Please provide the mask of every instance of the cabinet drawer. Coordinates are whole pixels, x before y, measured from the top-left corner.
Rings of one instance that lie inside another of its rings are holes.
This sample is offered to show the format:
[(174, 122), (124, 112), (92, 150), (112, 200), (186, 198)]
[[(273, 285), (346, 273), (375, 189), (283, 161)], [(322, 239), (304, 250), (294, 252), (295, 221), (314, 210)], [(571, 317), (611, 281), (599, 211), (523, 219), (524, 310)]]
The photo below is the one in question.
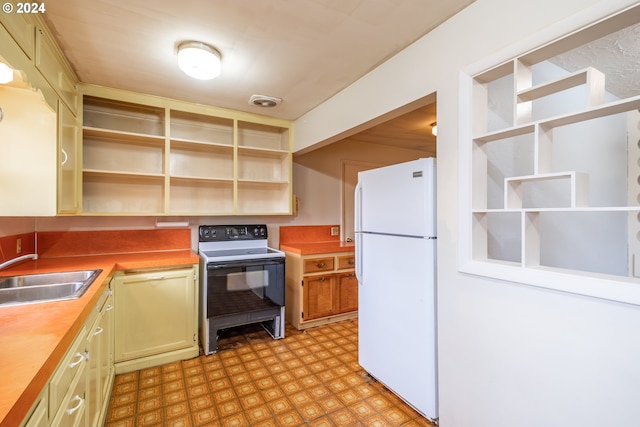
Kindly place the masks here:
[(59, 366), (56, 370), (50, 382), (49, 409), (50, 414), (55, 414), (62, 402), (74, 378), (82, 369), (86, 360), (85, 355), (85, 350), (84, 345), (87, 332), (85, 327), (83, 327)]
[(81, 364), (79, 367), (79, 371), (61, 405), (51, 424), (51, 427), (80, 427), (86, 425), (85, 417), (87, 401), (85, 367)]
[(38, 399), (32, 408), (32, 412), (25, 419), (20, 425), (22, 427), (49, 427), (48, 408), (47, 395), (48, 397), (48, 389), (46, 385), (43, 391)]
[(324, 257), (320, 258), (306, 259), (304, 261), (304, 273), (309, 273), (327, 271), (334, 271), (334, 257)]
[(343, 269), (351, 269), (355, 268), (355, 257), (354, 253), (349, 255), (339, 256), (337, 257), (338, 261), (338, 269), (342, 270)]

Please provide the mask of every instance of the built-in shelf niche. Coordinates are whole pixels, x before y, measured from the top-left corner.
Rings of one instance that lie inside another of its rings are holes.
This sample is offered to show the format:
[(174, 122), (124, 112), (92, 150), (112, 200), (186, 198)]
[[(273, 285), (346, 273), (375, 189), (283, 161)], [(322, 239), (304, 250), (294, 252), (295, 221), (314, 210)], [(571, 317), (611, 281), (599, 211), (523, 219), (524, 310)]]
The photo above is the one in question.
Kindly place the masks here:
[(122, 132), (122, 136), (125, 137), (129, 134), (135, 135), (148, 136), (164, 136), (164, 122), (165, 118), (164, 109), (145, 105), (124, 102), (89, 96), (85, 96), (83, 100), (83, 127), (109, 131)]
[(288, 213), (290, 198), (287, 190), (288, 184), (285, 182), (276, 182), (272, 183), (264, 182), (240, 181), (238, 184), (238, 203), (237, 210), (242, 213), (259, 214), (270, 212), (284, 214)]
[[(640, 96), (632, 95), (617, 98), (606, 92), (607, 74), (593, 65), (550, 78), (538, 72), (540, 66), (559, 55), (638, 22), (640, 7), (636, 6), (586, 29), (472, 76), (468, 93), (471, 99), (469, 157), (471, 166), (469, 207), (470, 261), (486, 262), (497, 267), (473, 267), (489, 276), (507, 266), (523, 269), (521, 273), (508, 273), (510, 280), (521, 274), (524, 282), (530, 269), (578, 274), (584, 277), (593, 274), (633, 276), (634, 272), (622, 273), (626, 260), (612, 262), (613, 267), (589, 266), (572, 261), (574, 254), (589, 248), (588, 256), (597, 256), (598, 245), (582, 245), (580, 239), (611, 223), (623, 224), (640, 216), (640, 198), (607, 202), (607, 183), (600, 177), (591, 176), (592, 171), (558, 166), (572, 162), (557, 146), (573, 147), (572, 158), (577, 159), (584, 154), (580, 133), (588, 126), (606, 126), (605, 119), (625, 121), (630, 113), (640, 108)], [(599, 240), (603, 244), (616, 247), (624, 255), (627, 241), (636, 237), (617, 234), (613, 237), (604, 235)], [(559, 228), (569, 236), (562, 245), (553, 244), (554, 230)], [(624, 176), (628, 182), (612, 181), (616, 187), (629, 185), (636, 178)], [(627, 171), (626, 160), (615, 167)], [(562, 251), (569, 256), (554, 258), (554, 254)], [(626, 136), (616, 147), (626, 148)], [(608, 143), (606, 132), (600, 143)], [(556, 67), (549, 74), (558, 73)]]
[[(564, 207), (569, 208), (584, 207), (588, 205), (588, 174), (570, 171), (568, 172), (541, 174), (526, 176), (518, 176), (505, 178), (504, 190), (504, 205), (506, 210), (517, 209), (528, 209)], [(560, 201), (555, 198), (551, 199), (544, 197), (550, 193), (554, 194), (561, 193)], [(549, 184), (555, 185), (556, 189), (560, 187), (559, 191), (549, 191)], [(537, 198), (532, 195), (533, 193), (538, 194)]]
[(165, 144), (164, 137), (147, 136), (136, 134), (125, 134), (121, 132), (103, 131), (93, 128), (84, 128), (83, 157), (83, 169), (85, 173), (101, 171), (148, 174), (164, 174), (164, 162)]
[(234, 190), (233, 181), (200, 180), (177, 178), (171, 178), (169, 211), (174, 214), (189, 214), (200, 213), (204, 214), (213, 212), (221, 214), (234, 214), (234, 209), (233, 198)]
[(155, 177), (149, 175), (90, 173), (84, 173), (83, 178), (83, 211), (99, 214), (116, 214), (127, 212), (134, 215), (143, 214), (150, 214), (157, 215), (163, 212), (164, 177), (160, 175)]
[(243, 121), (238, 121), (238, 147), (251, 148), (289, 153), (290, 149), (289, 129), (287, 128)]

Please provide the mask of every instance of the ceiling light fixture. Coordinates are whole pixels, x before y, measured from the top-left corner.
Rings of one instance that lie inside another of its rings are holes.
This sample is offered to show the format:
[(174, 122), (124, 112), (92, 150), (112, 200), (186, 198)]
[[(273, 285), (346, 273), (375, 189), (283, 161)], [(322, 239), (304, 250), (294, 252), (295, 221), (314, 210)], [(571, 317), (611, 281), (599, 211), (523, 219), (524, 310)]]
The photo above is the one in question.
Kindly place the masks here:
[(212, 47), (201, 42), (193, 41), (182, 42), (178, 47), (178, 65), (181, 70), (191, 77), (200, 80), (210, 80), (221, 74), (221, 56), (219, 51)]
[(13, 81), (13, 69), (12, 69), (4, 63), (0, 62), (0, 84), (4, 84), (9, 83)]
[(433, 136), (437, 136), (437, 122), (433, 122), (431, 125), (431, 132)]

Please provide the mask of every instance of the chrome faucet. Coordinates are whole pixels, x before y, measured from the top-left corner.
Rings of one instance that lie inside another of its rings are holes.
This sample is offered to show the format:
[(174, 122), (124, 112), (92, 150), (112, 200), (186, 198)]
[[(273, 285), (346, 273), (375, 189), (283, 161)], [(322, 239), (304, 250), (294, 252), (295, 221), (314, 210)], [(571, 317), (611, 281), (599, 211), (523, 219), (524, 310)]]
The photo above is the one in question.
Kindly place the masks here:
[(4, 269), (4, 268), (22, 261), (29, 259), (36, 260), (38, 259), (38, 255), (34, 253), (35, 254), (28, 254), (18, 257), (9, 260), (2, 263), (0, 263), (0, 270)]

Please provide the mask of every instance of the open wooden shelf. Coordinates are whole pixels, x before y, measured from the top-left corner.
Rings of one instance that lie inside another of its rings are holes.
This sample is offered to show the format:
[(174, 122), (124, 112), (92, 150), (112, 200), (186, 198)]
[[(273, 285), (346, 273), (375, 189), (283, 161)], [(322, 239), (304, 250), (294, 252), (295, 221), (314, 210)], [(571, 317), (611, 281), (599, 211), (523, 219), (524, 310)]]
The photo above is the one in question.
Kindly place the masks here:
[(291, 214), (291, 146), (292, 124), (287, 121), (174, 101), (141, 95), (116, 92), (112, 99), (110, 90), (90, 88), (84, 97), (83, 164), (83, 214), (104, 214), (205, 215), (281, 214)]

